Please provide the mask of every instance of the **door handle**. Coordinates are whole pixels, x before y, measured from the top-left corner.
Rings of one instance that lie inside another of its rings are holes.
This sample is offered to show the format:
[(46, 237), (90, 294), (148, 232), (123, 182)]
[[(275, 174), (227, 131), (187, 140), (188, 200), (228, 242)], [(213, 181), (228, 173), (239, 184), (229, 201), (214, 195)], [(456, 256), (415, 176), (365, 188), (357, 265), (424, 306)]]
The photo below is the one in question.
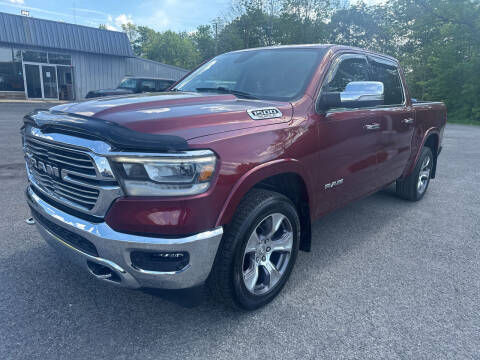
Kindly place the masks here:
[(414, 123), (414, 119), (412, 118), (405, 118), (407, 119), (403, 119), (403, 123), (407, 124), (411, 124)]
[(380, 129), (380, 124), (378, 123), (371, 123), (373, 124), (369, 124), (365, 125), (365, 129), (368, 130), (376, 130)]

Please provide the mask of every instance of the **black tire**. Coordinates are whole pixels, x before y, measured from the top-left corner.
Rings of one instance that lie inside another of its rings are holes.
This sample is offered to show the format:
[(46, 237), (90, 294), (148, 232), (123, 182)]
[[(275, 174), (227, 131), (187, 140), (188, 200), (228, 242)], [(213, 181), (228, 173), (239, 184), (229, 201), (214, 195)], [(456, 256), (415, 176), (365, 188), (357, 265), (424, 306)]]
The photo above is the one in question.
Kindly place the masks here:
[[(294, 266), (298, 252), (300, 236), (300, 223), (297, 211), (293, 203), (284, 195), (271, 191), (260, 189), (252, 189), (244, 198), (237, 209), (232, 222), (226, 228), (211, 273), (207, 282), (207, 287), (213, 297), (231, 307), (247, 310), (254, 310), (270, 302), (283, 288)], [(293, 239), (293, 244), (288, 263), (281, 278), (272, 289), (264, 294), (259, 295), (249, 292), (244, 283), (242, 272), (244, 264), (244, 252), (250, 235), (265, 218), (274, 213), (279, 213), (287, 217), (292, 227)]]
[[(413, 171), (409, 176), (402, 180), (397, 180), (396, 185), (396, 192), (398, 196), (404, 199), (411, 201), (418, 201), (422, 199), (426, 192), (428, 188), (430, 181), (433, 164), (434, 159), (432, 150), (428, 147), (424, 147), (415, 167)], [(426, 178), (426, 185), (419, 190), (418, 184), (421, 170), (422, 172), (422, 166), (426, 160), (427, 156), (429, 159), (429, 175), (427, 180)]]

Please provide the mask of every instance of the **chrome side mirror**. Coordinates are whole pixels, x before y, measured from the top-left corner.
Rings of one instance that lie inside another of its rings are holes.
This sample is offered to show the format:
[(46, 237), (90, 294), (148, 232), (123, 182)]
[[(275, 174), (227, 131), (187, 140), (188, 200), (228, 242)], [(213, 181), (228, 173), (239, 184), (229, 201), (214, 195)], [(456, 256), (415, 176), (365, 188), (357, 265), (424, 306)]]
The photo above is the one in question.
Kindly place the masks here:
[(356, 102), (362, 102), (379, 101), (383, 103), (384, 97), (384, 85), (382, 82), (372, 81), (355, 81), (347, 84), (344, 91), (340, 93), (341, 103)]
[(318, 104), (318, 109), (325, 111), (332, 108), (357, 108), (378, 106), (384, 104), (384, 85), (382, 82), (370, 81), (355, 81), (347, 84), (343, 92), (323, 92)]

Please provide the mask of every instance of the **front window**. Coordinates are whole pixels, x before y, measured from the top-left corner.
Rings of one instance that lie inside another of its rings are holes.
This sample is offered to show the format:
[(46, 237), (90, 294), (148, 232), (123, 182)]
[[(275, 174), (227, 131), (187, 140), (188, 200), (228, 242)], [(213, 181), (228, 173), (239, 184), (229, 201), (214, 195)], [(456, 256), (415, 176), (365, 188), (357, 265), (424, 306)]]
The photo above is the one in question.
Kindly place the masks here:
[(325, 53), (324, 49), (315, 48), (307, 49), (285, 48), (283, 49), (269, 49), (242, 51), (220, 55), (203, 65), (178, 84), (174, 89), (182, 91), (205, 92), (209, 91), (228, 92), (254, 98), (281, 101), (290, 101), (300, 97), (310, 81), (312, 75)]
[(137, 87), (137, 81), (136, 79), (126, 78), (127, 79), (123, 79), (119, 85), (118, 88), (123, 88), (135, 90)]
[(22, 68), (22, 64), (14, 54), (11, 48), (0, 47), (0, 91), (24, 91), (24, 84)]

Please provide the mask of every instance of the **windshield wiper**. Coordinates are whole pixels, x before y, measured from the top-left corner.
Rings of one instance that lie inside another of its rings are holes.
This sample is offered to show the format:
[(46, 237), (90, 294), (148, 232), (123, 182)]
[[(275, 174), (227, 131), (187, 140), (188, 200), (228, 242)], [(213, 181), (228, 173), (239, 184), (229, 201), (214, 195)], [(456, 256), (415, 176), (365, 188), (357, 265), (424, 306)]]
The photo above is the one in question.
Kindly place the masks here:
[(257, 97), (249, 93), (230, 89), (223, 87), (210, 88), (206, 87), (195, 88), (197, 92), (204, 92), (211, 91), (229, 94), (232, 94), (236, 96), (243, 97), (250, 99), (258, 99)]

